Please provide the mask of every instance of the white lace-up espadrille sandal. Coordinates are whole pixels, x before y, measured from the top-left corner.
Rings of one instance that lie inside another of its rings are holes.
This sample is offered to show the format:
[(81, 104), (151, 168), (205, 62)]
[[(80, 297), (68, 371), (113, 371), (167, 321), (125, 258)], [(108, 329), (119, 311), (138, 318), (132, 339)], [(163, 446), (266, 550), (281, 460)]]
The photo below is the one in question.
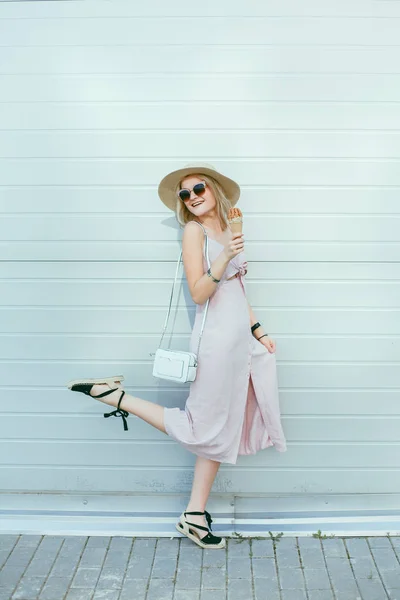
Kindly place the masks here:
[[(225, 548), (226, 544), (225, 539), (214, 535), (211, 532), (211, 524), (212, 520), (211, 515), (207, 511), (201, 512), (197, 511), (191, 512), (184, 511), (181, 515), (177, 524), (176, 523), (176, 528), (178, 531), (186, 536), (202, 548), (213, 548), (218, 549)], [(205, 515), (209, 527), (208, 528), (198, 524), (190, 522), (186, 520), (186, 515)], [(204, 537), (200, 538), (199, 533), (193, 529), (193, 527), (209, 532)]]

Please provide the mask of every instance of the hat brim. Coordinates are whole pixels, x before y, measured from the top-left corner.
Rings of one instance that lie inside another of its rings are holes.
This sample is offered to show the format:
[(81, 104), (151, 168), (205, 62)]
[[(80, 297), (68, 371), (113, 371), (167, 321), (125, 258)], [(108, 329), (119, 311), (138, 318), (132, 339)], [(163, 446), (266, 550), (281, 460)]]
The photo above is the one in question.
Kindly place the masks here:
[(219, 172), (211, 168), (200, 166), (186, 167), (174, 171), (165, 176), (161, 181), (158, 187), (158, 194), (162, 202), (171, 210), (176, 211), (176, 207), (178, 200), (175, 190), (179, 182), (186, 176), (193, 174), (202, 174), (209, 175), (218, 181), (224, 190), (225, 194), (233, 207), (238, 202), (240, 195), (240, 186), (233, 180), (223, 175)]

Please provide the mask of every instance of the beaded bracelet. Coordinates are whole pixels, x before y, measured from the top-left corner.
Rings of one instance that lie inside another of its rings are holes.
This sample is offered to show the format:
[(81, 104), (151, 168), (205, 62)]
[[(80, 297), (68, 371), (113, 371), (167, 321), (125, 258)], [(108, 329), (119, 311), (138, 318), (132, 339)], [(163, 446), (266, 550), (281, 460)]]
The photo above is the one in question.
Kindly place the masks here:
[(263, 337), (268, 336), (268, 334), (264, 334), (258, 338), (255, 339), (259, 340)]
[(220, 282), (220, 279), (218, 279), (214, 278), (212, 274), (211, 275), (211, 270), (210, 267), (207, 271), (207, 275), (215, 282)]

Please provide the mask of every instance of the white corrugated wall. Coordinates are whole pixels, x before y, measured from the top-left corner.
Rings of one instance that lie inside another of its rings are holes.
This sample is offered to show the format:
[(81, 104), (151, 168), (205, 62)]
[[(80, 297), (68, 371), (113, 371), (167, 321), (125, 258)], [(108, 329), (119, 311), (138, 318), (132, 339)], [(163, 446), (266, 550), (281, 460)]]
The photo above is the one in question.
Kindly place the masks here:
[[(131, 416), (127, 434), (118, 419), (102, 419), (103, 405), (65, 389), (68, 379), (125, 373), (127, 391), (166, 406), (183, 406), (189, 389), (153, 379), (151, 355), (159, 343), (182, 234), (171, 212), (164, 208), (157, 195), (157, 183), (169, 171), (197, 159), (211, 163), (242, 185), (240, 205), (245, 217), (248, 294), (255, 313), (276, 342), (283, 426), (289, 450), (281, 455), (272, 448), (221, 468), (213, 489), (224, 516), (252, 515), (268, 506), (283, 518), (296, 508), (347, 511), (371, 506), (392, 509), (386, 501), (400, 493), (399, 247), (400, 125), (399, 25), (400, 2), (380, 0), (303, 0), (203, 1), (84, 1), (0, 3), (0, 341), (0, 502), (6, 522), (46, 497), (45, 508), (55, 511), (106, 496), (108, 504), (122, 508), (121, 495), (134, 495), (139, 516), (149, 507), (157, 515), (170, 505), (172, 515), (189, 496), (194, 457), (163, 434)], [(184, 283), (174, 328), (174, 345), (187, 345), (194, 311)]]

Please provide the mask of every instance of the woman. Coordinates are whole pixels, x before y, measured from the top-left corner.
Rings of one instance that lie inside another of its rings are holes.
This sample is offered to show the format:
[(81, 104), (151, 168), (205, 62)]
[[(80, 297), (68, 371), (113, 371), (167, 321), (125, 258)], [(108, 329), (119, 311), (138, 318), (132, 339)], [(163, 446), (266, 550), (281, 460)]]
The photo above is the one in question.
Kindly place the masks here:
[[(126, 394), (121, 386), (122, 376), (74, 381), (68, 384), (69, 389), (90, 395), (118, 409), (104, 415), (122, 417), (126, 429), (126, 417), (132, 413), (171, 437), (197, 456), (191, 495), (187, 508), (182, 514), (176, 526), (178, 530), (203, 548), (223, 548), (226, 540), (211, 533), (211, 515), (204, 509), (221, 462), (236, 464), (238, 455), (253, 454), (272, 445), (280, 452), (286, 451), (286, 442), (281, 426), (275, 356), (275, 343), (258, 323), (246, 297), (245, 275), (248, 269), (244, 253), (244, 239), (241, 233), (232, 233), (227, 220), (228, 211), (239, 199), (240, 189), (237, 183), (217, 171), (211, 164), (195, 163), (168, 174), (160, 183), (158, 193), (164, 204), (175, 212), (177, 220), (184, 227), (182, 241), (183, 263), (191, 297), (196, 304), (196, 316), (190, 340), (190, 351), (196, 352), (205, 302), (210, 300), (199, 351), (196, 379), (190, 385), (190, 392), (183, 411), (179, 407), (169, 408)], [(204, 253), (205, 234), (208, 236), (210, 264), (209, 270)]]

